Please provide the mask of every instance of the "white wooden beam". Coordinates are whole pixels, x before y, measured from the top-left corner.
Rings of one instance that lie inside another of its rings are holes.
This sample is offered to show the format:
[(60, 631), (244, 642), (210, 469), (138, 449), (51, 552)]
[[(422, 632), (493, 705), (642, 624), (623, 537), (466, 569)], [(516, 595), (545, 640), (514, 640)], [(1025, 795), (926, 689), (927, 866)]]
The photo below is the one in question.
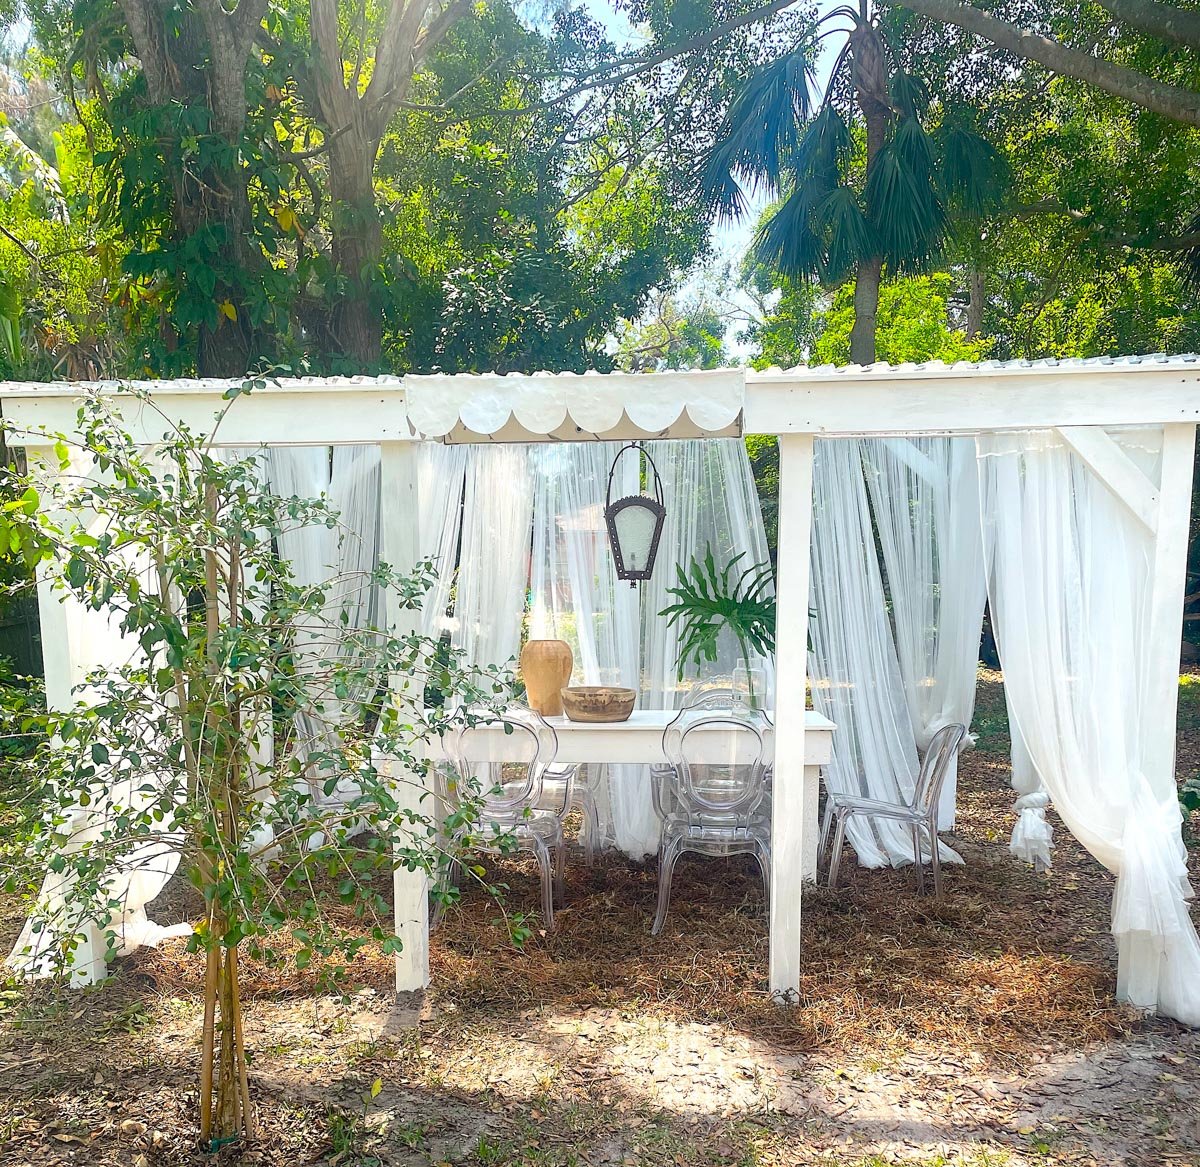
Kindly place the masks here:
[[(153, 405), (113, 388), (123, 420), (136, 441), (151, 444), (160, 441), (173, 425), (184, 424), (194, 433), (208, 435), (217, 427), (215, 441), (224, 446), (373, 444), (377, 442), (416, 440), (408, 421), (401, 380), (368, 386), (331, 384), (327, 386), (296, 383), (266, 386), (237, 398), (217, 426), (217, 418), (229, 405), (220, 389), (166, 381), (152, 387)], [(10, 445), (45, 444), (45, 433), (73, 436), (78, 428), (79, 391), (49, 386), (39, 393), (9, 393), (0, 385), (4, 416), (16, 427)]]
[[(380, 558), (396, 571), (408, 571), (418, 560), (418, 544), (417, 443), (401, 441), (381, 443), (381, 465)], [(395, 930), (403, 945), (396, 957), (396, 986), (398, 993), (422, 989), (429, 984), (429, 958), (428, 879), (422, 870), (410, 871), (398, 866), (393, 879)], [(422, 778), (410, 772), (394, 772), (399, 805), (421, 818), (433, 814), (433, 799)], [(402, 636), (415, 631), (420, 613), (396, 605), (385, 594), (386, 628), (394, 635)], [(389, 680), (393, 692), (412, 682), (412, 678), (394, 677)], [(427, 843), (418, 824), (416, 846)]]
[(889, 448), (895, 457), (905, 465), (923, 481), (935, 487), (943, 484), (946, 476), (944, 470), (939, 466), (909, 438), (899, 437), (889, 440)]
[(769, 981), (771, 993), (780, 1000), (794, 999), (800, 984), (801, 926), (801, 898), (806, 866), (806, 849), (812, 852), (812, 840), (806, 840), (806, 817), (815, 811), (815, 795), (812, 782), (806, 799), (805, 768), (805, 722), (812, 489), (813, 438), (805, 433), (780, 436), (780, 475), (778, 515), (776, 669), (776, 712), (770, 912)]
[[(769, 434), (805, 432), (820, 436), (946, 434), (1039, 427), (1200, 423), (1200, 362), (1196, 358), (1170, 357), (1058, 363), (987, 363), (977, 366), (872, 366), (867, 368), (746, 371), (742, 431)], [(403, 377), (282, 379), (257, 389), (236, 403), (222, 425), (221, 440), (229, 445), (280, 444), (346, 444), (409, 440), (415, 433), (408, 420)], [(208, 381), (142, 382), (138, 388), (152, 392), (154, 404), (131, 417), (132, 432), (151, 443), (163, 434), (166, 416), (206, 433), (223, 406), (226, 384)], [(36, 429), (69, 433), (85, 386), (78, 384), (29, 385), (0, 384), (4, 415), (30, 433), (29, 442), (37, 445)], [(554, 441), (597, 437), (567, 428), (539, 440)], [(643, 377), (702, 378), (712, 373), (648, 374)], [(588, 391), (575, 376), (571, 391)], [(105, 392), (120, 392), (120, 385), (103, 385)], [(471, 437), (455, 432), (452, 441)]]
[(1159, 510), (1159, 489), (1102, 427), (1092, 426), (1059, 426), (1058, 431), (1075, 452), (1100, 479), (1117, 501), (1124, 505), (1151, 535), (1157, 530)]
[[(1165, 805), (1173, 805), (1176, 798), (1175, 765), (1179, 671), (1191, 512), (1196, 426), (1192, 424), (1164, 425), (1159, 513), (1154, 550), (1149, 607), (1146, 695), (1140, 730), (1145, 736), (1145, 775), (1157, 800)], [(1143, 944), (1122, 942), (1119, 949), (1117, 994), (1137, 1006), (1153, 1005), (1159, 997), (1162, 954)]]
[(809, 432), (821, 436), (857, 436), (911, 434), (971, 434), (981, 431), (1084, 425), (1112, 426), (1200, 421), (1200, 363), (1179, 361), (1045, 366), (941, 367), (747, 372), (744, 432), (753, 433)]

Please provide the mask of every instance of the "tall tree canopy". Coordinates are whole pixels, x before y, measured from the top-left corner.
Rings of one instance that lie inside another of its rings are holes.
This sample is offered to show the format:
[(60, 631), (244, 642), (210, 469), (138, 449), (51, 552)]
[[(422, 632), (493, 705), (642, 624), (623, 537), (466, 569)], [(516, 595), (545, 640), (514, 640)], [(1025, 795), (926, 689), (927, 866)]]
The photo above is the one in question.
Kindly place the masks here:
[[(837, 8), (824, 17), (827, 32), (803, 37), (790, 51), (759, 69), (733, 103), (707, 161), (704, 184), (722, 213), (737, 213), (744, 201), (738, 179), (764, 185), (781, 196), (780, 204), (761, 223), (755, 244), (759, 258), (786, 278), (815, 279), (830, 287), (852, 279), (854, 306), (849, 359), (866, 365), (876, 359), (876, 319), (882, 275), (921, 272), (940, 259), (955, 220), (982, 214), (999, 206), (1008, 180), (1002, 158), (972, 127), (969, 112), (933, 105), (925, 82), (905, 65), (901, 52), (865, 0), (856, 8)], [(824, 92), (816, 103), (812, 100), (812, 59), (823, 36), (830, 32), (845, 36)]]
[(637, 315), (651, 289), (669, 286), (705, 247), (708, 209), (690, 197), (695, 160), (682, 141), (703, 148), (739, 81), (776, 46), (777, 33), (746, 0), (721, 0), (700, 10), (671, 5), (629, 11), (653, 33), (647, 46), (616, 46), (583, 10), (561, 9), (549, 19), (523, 20), (504, 0), (472, 5), (436, 0), (248, 0), (233, 10), (215, 0), (36, 0), (31, 9), (40, 66), (58, 79), (63, 121), (80, 124), (96, 178), (85, 210), (93, 233), (119, 236), (120, 299), (138, 372), (232, 374), (262, 360), (357, 372), (385, 367), (578, 367), (604, 361), (606, 338), (620, 319)]

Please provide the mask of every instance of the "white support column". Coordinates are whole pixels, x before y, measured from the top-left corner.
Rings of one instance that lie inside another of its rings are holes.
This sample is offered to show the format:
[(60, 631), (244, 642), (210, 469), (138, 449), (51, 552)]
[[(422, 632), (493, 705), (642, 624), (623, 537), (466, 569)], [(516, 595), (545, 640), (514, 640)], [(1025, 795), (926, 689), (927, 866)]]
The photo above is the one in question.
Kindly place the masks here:
[[(1164, 803), (1175, 800), (1175, 765), (1179, 669), (1191, 510), (1196, 431), (1195, 424), (1169, 424), (1164, 426), (1162, 469), (1158, 506), (1149, 617), (1146, 708), (1149, 715), (1142, 728), (1150, 735), (1146, 755), (1146, 775), (1158, 799)], [(1122, 943), (1119, 954), (1117, 996), (1138, 1005), (1158, 1000), (1161, 954)]]
[[(380, 558), (398, 572), (408, 571), (418, 558), (418, 535), (417, 460), (419, 445), (416, 441), (381, 442), (381, 487)], [(428, 879), (423, 872), (396, 868), (393, 879), (395, 930), (404, 945), (396, 957), (396, 990), (402, 992), (423, 989), (429, 982), (428, 935)], [(397, 774), (397, 795), (401, 804), (419, 815), (431, 814), (431, 799), (423, 783), (413, 774)], [(385, 627), (394, 635), (407, 635), (416, 629), (420, 613), (398, 608), (386, 601)], [(393, 677), (390, 688), (397, 690), (406, 679)]]
[(776, 711), (770, 914), (769, 981), (772, 994), (779, 1000), (792, 999), (799, 990), (801, 946), (801, 897), (806, 865), (805, 856), (813, 844), (805, 838), (806, 802), (814, 802), (811, 790), (806, 800), (805, 763), (805, 722), (813, 452), (812, 434), (785, 434), (779, 436), (780, 460), (777, 572)]

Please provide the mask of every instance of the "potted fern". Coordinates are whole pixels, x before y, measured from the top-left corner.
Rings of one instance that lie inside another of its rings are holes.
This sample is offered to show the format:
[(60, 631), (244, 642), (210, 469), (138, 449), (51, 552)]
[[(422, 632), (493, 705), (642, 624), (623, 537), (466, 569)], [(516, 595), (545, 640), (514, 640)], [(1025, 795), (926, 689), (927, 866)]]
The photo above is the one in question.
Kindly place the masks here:
[(710, 546), (702, 562), (693, 560), (688, 571), (677, 564), (677, 585), (666, 590), (677, 600), (658, 614), (668, 618), (668, 624), (680, 628), (678, 679), (682, 680), (687, 663), (714, 662), (717, 658), (719, 637), (726, 628), (737, 641), (746, 675), (750, 708), (758, 708), (758, 697), (754, 690), (751, 652), (764, 657), (773, 654), (775, 646), (776, 614), (772, 569), (768, 563), (757, 563), (743, 569), (739, 566), (746, 553), (735, 556), (719, 569)]

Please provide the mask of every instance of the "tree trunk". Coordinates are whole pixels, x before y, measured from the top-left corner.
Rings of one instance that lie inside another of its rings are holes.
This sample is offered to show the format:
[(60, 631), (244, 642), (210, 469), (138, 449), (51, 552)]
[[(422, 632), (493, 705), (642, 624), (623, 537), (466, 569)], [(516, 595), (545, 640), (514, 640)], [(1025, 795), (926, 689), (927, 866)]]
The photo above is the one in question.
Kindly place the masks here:
[[(241, 0), (234, 12), (228, 11), (216, 0), (199, 0), (182, 15), (159, 0), (120, 0), (142, 66), (150, 102), (158, 106), (183, 105), (208, 107), (210, 130), (231, 145), (225, 156), (238, 159), (247, 115), (245, 73), (253, 46), (252, 31), (261, 22), (266, 0)], [(182, 144), (173, 138), (163, 142), (163, 160), (174, 194), (173, 220), (176, 236), (184, 239), (212, 229), (222, 234), (213, 251), (218, 278), (211, 297), (215, 322), (198, 325), (196, 363), (200, 376), (240, 377), (261, 354), (261, 335), (252, 326), (241, 290), (262, 259), (251, 238), (246, 169), (240, 164), (184, 164)], [(176, 283), (185, 287), (190, 273), (186, 269), (175, 274)], [(217, 306), (229, 303), (234, 320)]]
[(364, 129), (362, 116), (355, 116), (351, 128), (330, 140), (330, 189), (333, 203), (332, 260), (342, 283), (332, 310), (331, 329), (338, 352), (362, 372), (376, 369), (382, 361), (382, 309), (377, 283), (382, 251), (382, 226), (375, 198), (373, 174), (379, 143)]
[(882, 270), (882, 258), (877, 256), (861, 262), (856, 273), (854, 293), (854, 322), (850, 336), (850, 359), (853, 364), (868, 365), (876, 361), (876, 337), (878, 304)]
[[(867, 173), (885, 144), (891, 111), (888, 89), (887, 53), (878, 32), (870, 23), (864, 21), (856, 26), (850, 37), (855, 98), (863, 114), (866, 127)], [(850, 359), (852, 363), (866, 365), (875, 363), (877, 315), (883, 264), (882, 256), (874, 255), (860, 261), (855, 278), (854, 300), (855, 318), (850, 337)]]
[(972, 266), (967, 271), (968, 298), (966, 309), (966, 336), (974, 340), (982, 335), (984, 327), (984, 316), (986, 297), (986, 277), (982, 271)]

